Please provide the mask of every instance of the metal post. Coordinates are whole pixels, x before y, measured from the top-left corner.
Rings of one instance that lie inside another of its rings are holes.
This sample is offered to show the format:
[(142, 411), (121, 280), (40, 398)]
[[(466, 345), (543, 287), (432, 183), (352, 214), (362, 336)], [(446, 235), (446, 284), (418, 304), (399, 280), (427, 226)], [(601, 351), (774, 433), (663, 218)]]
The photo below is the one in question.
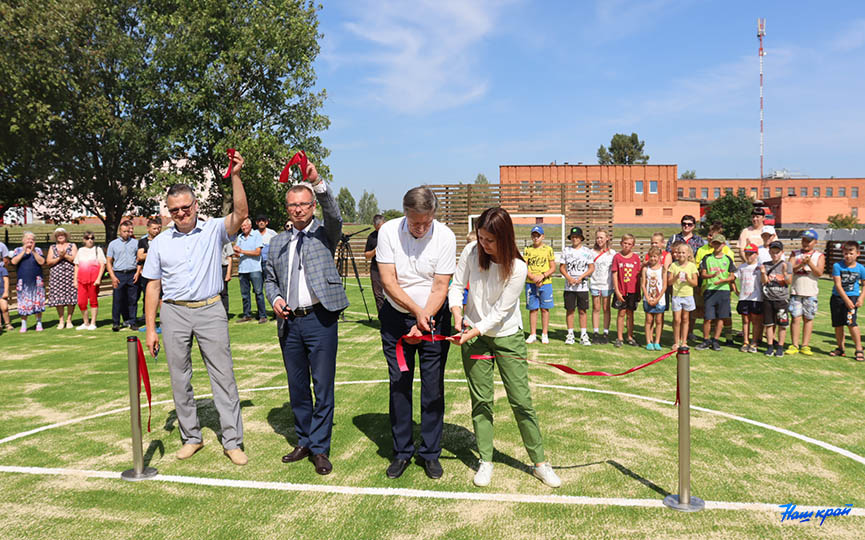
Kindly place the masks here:
[(679, 403), (678, 416), (678, 450), (679, 476), (678, 495), (671, 494), (665, 497), (664, 504), (670, 508), (681, 511), (694, 512), (704, 509), (705, 505), (704, 500), (690, 495), (690, 377), (689, 373), (690, 363), (689, 347), (685, 346), (678, 349), (677, 354), (677, 370)]
[(138, 337), (131, 336), (127, 338), (128, 370), (131, 426), (133, 459), (133, 469), (126, 470), (120, 475), (124, 479), (130, 481), (137, 481), (151, 478), (157, 475), (157, 469), (144, 466), (142, 446), (142, 431), (140, 415), (140, 401), (139, 397), (140, 389), (139, 382), (140, 376), (138, 368)]

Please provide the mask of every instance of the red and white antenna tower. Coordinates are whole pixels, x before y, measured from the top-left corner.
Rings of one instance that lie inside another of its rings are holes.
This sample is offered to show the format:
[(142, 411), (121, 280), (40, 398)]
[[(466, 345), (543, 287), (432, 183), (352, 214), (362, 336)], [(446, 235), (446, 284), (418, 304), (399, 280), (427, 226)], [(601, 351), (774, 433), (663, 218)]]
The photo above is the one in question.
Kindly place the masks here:
[(765, 18), (758, 18), (758, 31), (757, 35), (759, 42), (760, 76), (760, 175), (761, 181), (764, 177), (763, 167), (764, 157), (764, 145), (763, 122), (764, 113), (763, 112), (763, 58), (765, 54), (763, 47), (763, 38), (766, 34), (765, 29), (766, 25)]

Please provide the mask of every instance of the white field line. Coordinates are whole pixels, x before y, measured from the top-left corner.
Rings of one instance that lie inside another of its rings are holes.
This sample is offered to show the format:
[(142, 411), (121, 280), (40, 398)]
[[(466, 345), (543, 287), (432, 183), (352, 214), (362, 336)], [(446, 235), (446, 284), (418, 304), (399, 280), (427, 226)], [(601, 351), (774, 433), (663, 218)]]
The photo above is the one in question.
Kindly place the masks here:
[[(782, 428), (743, 417), (707, 408), (692, 405), (690, 409), (720, 416), (759, 427), (792, 437), (848, 458), (865, 465), (865, 457), (859, 455), (829, 443)], [(124, 407), (75, 419), (68, 420), (44, 426), (9, 436), (0, 440), (2, 444), (51, 429), (81, 422), (113, 414), (127, 412), (128, 408)], [(661, 404), (674, 405), (672, 401), (622, 392), (589, 388), (564, 385), (542, 384), (532, 384), (532, 386), (543, 388), (569, 390), (611, 395), (653, 402)], [(379, 384), (388, 383), (388, 380), (365, 380), (361, 381), (339, 381), (334, 384), (338, 386), (364, 384)], [(287, 390), (286, 386), (274, 386), (249, 389), (239, 389), (240, 393), (281, 390)], [(444, 379), (449, 383), (466, 383), (465, 379)], [(163, 400), (151, 403), (154, 405), (173, 403), (173, 400)], [(201, 394), (199, 398), (213, 397), (212, 394)], [(495, 384), (503, 384), (497, 380)], [(418, 378), (414, 383), (420, 383)]]
[[(462, 492), (425, 490), (402, 488), (379, 488), (348, 486), (305, 484), (209, 478), (191, 476), (157, 475), (151, 481), (214, 487), (223, 487), (294, 492), (419, 498), (541, 504), (577, 505), (664, 508), (663, 501), (656, 499), (606, 498), (564, 495), (532, 495), (509, 493)], [(0, 466), (0, 472), (35, 475), (64, 476), (121, 480), (119, 472), (32, 467)], [(781, 513), (784, 509), (777, 504), (740, 502), (704, 501), (707, 509), (723, 510), (769, 512)], [(819, 510), (824, 507), (810, 506), (796, 506), (798, 512)], [(865, 516), (865, 508), (851, 508), (850, 515)]]

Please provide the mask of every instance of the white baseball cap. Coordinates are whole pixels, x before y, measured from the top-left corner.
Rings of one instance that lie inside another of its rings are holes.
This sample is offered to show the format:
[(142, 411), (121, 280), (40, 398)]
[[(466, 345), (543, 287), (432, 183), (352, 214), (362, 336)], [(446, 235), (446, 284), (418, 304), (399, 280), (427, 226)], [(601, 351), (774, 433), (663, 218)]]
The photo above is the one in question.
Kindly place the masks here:
[(761, 235), (762, 234), (768, 234), (775, 235), (776, 233), (774, 226), (770, 225), (764, 225), (762, 229)]

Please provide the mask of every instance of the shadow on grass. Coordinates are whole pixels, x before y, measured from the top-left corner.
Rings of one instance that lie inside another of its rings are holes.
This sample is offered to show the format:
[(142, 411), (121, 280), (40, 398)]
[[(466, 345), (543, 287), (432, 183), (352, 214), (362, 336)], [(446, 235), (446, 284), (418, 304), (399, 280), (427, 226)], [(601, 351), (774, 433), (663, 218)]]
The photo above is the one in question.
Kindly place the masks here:
[(380, 321), (371, 313), (373, 316), (372, 321), (365, 318), (356, 320), (340, 321), (344, 324), (358, 324), (380, 332)]
[(614, 460), (607, 460), (606, 463), (612, 466), (624, 475), (629, 477), (635, 480), (664, 497), (672, 494), (656, 484), (632, 471)]
[[(219, 419), (219, 414), (212, 399), (208, 398), (195, 400), (200, 426), (202, 430), (209, 429), (215, 433), (221, 443), (221, 425)], [(171, 410), (168, 415), (163, 426), (163, 430), (170, 434), (175, 429), (177, 422), (177, 415), (176, 410)], [(162, 446), (161, 440), (156, 440), (151, 442), (147, 452), (152, 456), (156, 449), (153, 445)], [(241, 400), (239, 404), (241, 409), (248, 407), (254, 406), (253, 400)], [(164, 446), (160, 452), (164, 455)]]
[(292, 448), (297, 446), (298, 442), (294, 427), (295, 422), (293, 412), (289, 402), (285, 402), (281, 407), (271, 409), (268, 413), (267, 420), (274, 432), (283, 437)]

